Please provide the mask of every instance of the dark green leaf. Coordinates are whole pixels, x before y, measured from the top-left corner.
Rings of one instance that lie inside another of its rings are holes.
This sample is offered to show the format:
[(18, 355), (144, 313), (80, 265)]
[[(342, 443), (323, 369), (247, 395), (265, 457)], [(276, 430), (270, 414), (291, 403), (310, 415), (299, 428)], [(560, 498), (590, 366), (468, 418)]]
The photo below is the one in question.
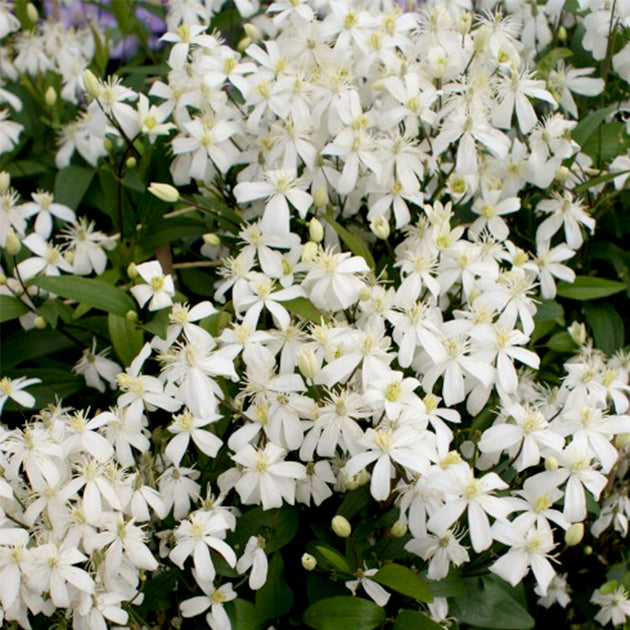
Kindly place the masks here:
[(598, 299), (610, 296), (620, 292), (626, 290), (626, 284), (621, 282), (590, 276), (577, 276), (574, 283), (559, 282), (558, 287), (558, 296), (569, 299), (584, 301)]
[(392, 563), (383, 566), (371, 579), (399, 593), (423, 602), (432, 602), (434, 598), (427, 582), (419, 575), (407, 567)]
[(129, 365), (141, 350), (143, 345), (143, 332), (134, 322), (130, 322), (127, 318), (110, 313), (108, 316), (108, 325), (109, 335), (113, 346), (117, 354), (125, 366)]
[(619, 176), (630, 172), (630, 170), (626, 170), (624, 171), (620, 171), (608, 173), (591, 179), (577, 186), (573, 190), (573, 192), (578, 193), (583, 192), (589, 188), (609, 181), (614, 179)]
[(144, 249), (151, 250), (160, 245), (169, 243), (176, 240), (187, 239), (193, 237), (200, 238), (207, 230), (207, 226), (203, 221), (192, 218), (175, 218), (163, 220), (148, 227), (143, 234), (141, 244)]
[(311, 552), (317, 559), (322, 568), (339, 571), (343, 573), (352, 574), (352, 570), (346, 558), (337, 550), (330, 546), (320, 542), (307, 544), (307, 550)]
[(545, 345), (548, 348), (557, 352), (568, 352), (573, 353), (579, 348), (568, 332), (562, 331), (555, 334), (549, 339)]
[(71, 165), (58, 172), (55, 180), (54, 195), (56, 202), (67, 206), (74, 210), (77, 209), (89, 187), (95, 173), (94, 169)]
[(435, 622), (428, 616), (420, 612), (412, 610), (401, 610), (394, 622), (392, 630), (443, 630), (442, 626)]
[(32, 283), (45, 290), (90, 306), (107, 312), (116, 314), (124, 317), (129, 310), (135, 310), (135, 305), (131, 297), (123, 290), (103, 280), (73, 276), (51, 277), (45, 276), (36, 278)]
[(603, 122), (608, 115), (611, 114), (617, 110), (617, 105), (614, 104), (607, 107), (592, 112), (583, 118), (573, 130), (572, 135), (574, 140), (583, 147), (589, 139)]
[(623, 320), (613, 305), (609, 303), (596, 303), (598, 304), (585, 303), (584, 308), (587, 323), (592, 328), (595, 343), (595, 347), (609, 354), (611, 354), (624, 346), (625, 338), (625, 329)]
[(23, 160), (15, 160), (4, 168), (10, 174), (12, 178), (29, 177), (44, 174), (51, 170), (49, 166), (39, 161)]
[(256, 592), (255, 603), (256, 611), (260, 619), (265, 620), (273, 619), (284, 616), (291, 610), (293, 603), (293, 593), (291, 588), (287, 584), (283, 576), (284, 564), (280, 553), (273, 554), (269, 563), (267, 580), (264, 586)]
[[(0, 354), (3, 370), (19, 365), (27, 361), (54, 354), (71, 347), (77, 348), (70, 339), (51, 329), (40, 330), (35, 329), (27, 331), (19, 331), (2, 339), (2, 350)], [(91, 335), (82, 331), (73, 334), (80, 340), (85, 342), (87, 348)]]
[(15, 319), (28, 312), (28, 308), (18, 299), (7, 295), (0, 295), (0, 323), (2, 323)]
[(535, 626), (535, 621), (524, 606), (516, 597), (512, 588), (506, 583), (500, 584), (501, 578), (494, 576), (485, 576), (481, 578), (465, 578), (466, 590), (465, 594), (450, 600), (450, 613), (462, 623), (483, 628), (499, 630), (526, 630)]
[(361, 237), (342, 226), (330, 215), (323, 215), (323, 217), (334, 229), (340, 238), (350, 250), (355, 255), (363, 257), (366, 262), (371, 269), (374, 270), (376, 265), (372, 255), (366, 242)]
[(323, 319), (325, 319), (322, 313), (313, 304), (310, 300), (304, 297), (299, 297), (291, 300), (283, 301), (282, 304), (289, 312), (302, 318), (317, 324), (321, 324)]
[(151, 612), (155, 613), (158, 610), (168, 610), (171, 603), (171, 594), (176, 587), (178, 579), (179, 573), (176, 569), (170, 568), (148, 579), (143, 591), (145, 596), (142, 604), (138, 606), (135, 610), (140, 616), (145, 617)]
[(299, 525), (299, 518), (296, 509), (286, 505), (281, 508), (266, 510), (255, 508), (245, 511), (238, 519), (236, 529), (231, 538), (234, 543), (239, 543), (243, 548), (250, 536), (261, 535), (266, 539), (266, 552), (271, 553), (281, 548), (290, 542), (298, 531)]
[(168, 326), (170, 309), (166, 308), (157, 312), (150, 321), (146, 322), (142, 327), (149, 332), (156, 335), (162, 339), (166, 339), (166, 333)]
[(263, 626), (263, 620), (259, 617), (255, 606), (250, 602), (241, 598), (237, 598), (226, 604), (226, 609), (232, 622), (232, 628), (235, 630), (260, 630)]
[(303, 622), (308, 626), (317, 630), (372, 630), (378, 627), (384, 622), (386, 617), (385, 610), (371, 601), (359, 597), (339, 596), (320, 600), (310, 606), (303, 615)]
[(357, 513), (370, 503), (371, 499), (371, 495), (369, 490), (369, 486), (365, 485), (348, 492), (344, 496), (344, 498), (336, 512), (348, 519), (352, 519)]

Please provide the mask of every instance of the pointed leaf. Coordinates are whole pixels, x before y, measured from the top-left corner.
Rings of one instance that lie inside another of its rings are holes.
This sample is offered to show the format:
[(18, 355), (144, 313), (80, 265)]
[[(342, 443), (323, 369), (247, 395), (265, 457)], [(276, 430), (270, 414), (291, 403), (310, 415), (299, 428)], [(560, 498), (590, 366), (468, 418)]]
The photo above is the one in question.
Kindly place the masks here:
[(434, 598), (427, 582), (419, 575), (407, 567), (392, 563), (383, 566), (371, 579), (395, 591), (413, 598), (419, 601), (428, 602), (432, 602)]
[(379, 627), (386, 619), (385, 610), (371, 601), (359, 597), (339, 596), (317, 601), (307, 609), (303, 616), (303, 622), (308, 626), (317, 630), (372, 630)]

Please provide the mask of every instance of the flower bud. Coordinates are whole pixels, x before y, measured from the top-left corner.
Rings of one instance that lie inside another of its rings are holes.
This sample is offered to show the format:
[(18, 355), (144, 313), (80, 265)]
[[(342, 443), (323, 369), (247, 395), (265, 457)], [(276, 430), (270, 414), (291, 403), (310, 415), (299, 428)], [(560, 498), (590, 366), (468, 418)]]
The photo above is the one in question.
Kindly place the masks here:
[(457, 21), (457, 25), (458, 31), (461, 35), (465, 35), (469, 33), (471, 28), (472, 20), (471, 14), (466, 11), (462, 11), (459, 15)]
[(251, 45), (252, 41), (249, 37), (245, 37), (238, 42), (237, 46), (237, 50), (242, 53), (243, 52)]
[(581, 346), (585, 344), (587, 335), (586, 330), (585, 324), (574, 321), (568, 329), (569, 334), (573, 340), (577, 345)]
[(259, 29), (254, 24), (250, 23), (245, 23), (243, 26), (246, 35), (250, 40), (254, 41), (258, 41), (262, 39), (262, 35)]
[(556, 171), (554, 176), (556, 180), (562, 183), (562, 182), (567, 181), (566, 180), (570, 174), (570, 170), (565, 166), (561, 165)]
[(136, 311), (129, 309), (126, 314), (126, 318), (128, 322), (137, 322), (138, 320), (138, 315)]
[(110, 138), (106, 137), (103, 141), (103, 146), (104, 148), (107, 152), (111, 152), (114, 146), (112, 141)]
[(567, 546), (574, 546), (578, 544), (582, 541), (584, 534), (584, 523), (574, 523), (566, 530), (564, 538)]
[(370, 228), (376, 237), (384, 240), (388, 238), (390, 234), (390, 226), (389, 222), (385, 217), (381, 215), (374, 218), (370, 223)]
[(7, 283), (7, 278), (5, 274), (0, 271), (0, 286), (5, 286)]
[(324, 229), (322, 223), (316, 218), (312, 218), (309, 224), (309, 234), (310, 240), (319, 243), (323, 240), (324, 233)]
[(370, 299), (372, 295), (372, 291), (370, 287), (368, 286), (364, 286), (360, 289), (358, 297), (359, 301), (366, 301)]
[(615, 444), (618, 449), (623, 449), (627, 448), (630, 444), (630, 433), (623, 433), (617, 435), (615, 439)]
[(176, 203), (179, 199), (179, 192), (175, 187), (168, 184), (153, 182), (148, 187), (149, 192), (161, 200), (167, 203)]
[(33, 324), (35, 328), (41, 330), (45, 329), (47, 325), (46, 321), (41, 315), (37, 315), (33, 320)]
[(314, 350), (312, 348), (302, 347), (299, 351), (297, 357), (297, 363), (300, 371), (306, 379), (314, 379), (318, 371), (318, 365)]
[(316, 208), (320, 208), (326, 205), (327, 201), (327, 192), (325, 187), (322, 186), (317, 188), (314, 192), (313, 197), (313, 203)]
[(101, 87), (100, 83), (97, 78), (91, 70), (85, 69), (82, 74), (82, 77), (86, 92), (94, 99), (99, 99), (101, 92)]
[(33, 3), (29, 2), (26, 7), (26, 11), (28, 19), (32, 22), (37, 22), (39, 18), (39, 14), (37, 9)]
[(1, 171), (0, 174), (0, 194), (1, 194), (5, 193), (8, 189), (10, 185), (10, 175), (9, 173), (5, 171)]
[(399, 538), (404, 536), (407, 534), (408, 528), (407, 523), (401, 520), (397, 520), (392, 526), (391, 531), (392, 536)]
[(583, 549), (584, 555), (588, 555), (586, 556), (592, 555), (593, 551), (594, 551), (592, 546), (590, 545), (585, 545)]
[(488, 43), (490, 36), (490, 31), (487, 26), (483, 26), (476, 30), (474, 39), (473, 48), (475, 53), (480, 53), (484, 51)]
[(304, 569), (308, 571), (312, 571), (317, 566), (317, 562), (316, 558), (312, 555), (308, 553), (304, 553), (301, 558), (301, 562)]
[(128, 265), (127, 269), (127, 273), (128, 277), (132, 280), (135, 280), (139, 276), (136, 265), (133, 262)]
[(346, 538), (350, 536), (352, 531), (352, 527), (347, 519), (341, 515), (337, 515), (332, 518), (331, 526), (334, 533), (339, 537)]
[(567, 29), (562, 25), (561, 25), (558, 30), (557, 34), (558, 38), (561, 42), (565, 42), (567, 40), (568, 36)]
[(53, 86), (49, 86), (45, 94), (45, 102), (48, 107), (53, 107), (57, 100), (57, 92)]
[(545, 469), (548, 471), (552, 472), (556, 471), (559, 467), (559, 463), (557, 459), (553, 456), (550, 456), (545, 459)]
[(221, 240), (219, 236), (215, 233), (207, 233), (203, 235), (203, 240), (205, 244), (209, 246), (216, 247), (221, 244)]
[(312, 262), (317, 255), (319, 247), (318, 244), (312, 241), (308, 241), (303, 247), (301, 259), (305, 262)]
[(125, 163), (126, 167), (129, 168), (134, 168), (137, 164), (137, 159), (133, 156), (129, 156), (131, 157), (128, 157)]
[(14, 230), (10, 228), (7, 235), (6, 240), (6, 250), (8, 254), (14, 256), (20, 251), (21, 247), (21, 242), (19, 237)]

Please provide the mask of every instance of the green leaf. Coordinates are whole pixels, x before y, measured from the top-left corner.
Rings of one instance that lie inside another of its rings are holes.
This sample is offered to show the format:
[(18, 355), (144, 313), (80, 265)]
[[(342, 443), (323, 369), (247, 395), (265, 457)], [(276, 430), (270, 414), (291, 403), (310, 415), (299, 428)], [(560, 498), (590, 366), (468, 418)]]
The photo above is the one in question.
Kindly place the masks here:
[(428, 616), (420, 612), (412, 610), (401, 610), (394, 622), (392, 630), (443, 630), (442, 626), (435, 622)]
[(587, 301), (607, 297), (626, 290), (626, 284), (621, 282), (590, 276), (577, 276), (574, 283), (559, 282), (557, 292), (559, 297), (581, 301)]
[(622, 140), (626, 140), (625, 128), (624, 124), (618, 121), (601, 124), (588, 140), (583, 146), (583, 151), (594, 158), (596, 166), (601, 167), (622, 152)]
[(432, 602), (434, 598), (427, 582), (419, 575), (407, 567), (392, 563), (383, 566), (371, 579), (399, 593), (423, 602)]
[(450, 600), (450, 612), (459, 622), (478, 627), (495, 630), (526, 630), (535, 626), (535, 621), (517, 597), (513, 588), (496, 576), (485, 576), (481, 578), (465, 578), (466, 588), (465, 594)]
[(31, 177), (49, 172), (51, 168), (45, 164), (39, 161), (25, 160), (15, 160), (4, 168), (10, 174), (12, 178)]
[(562, 331), (553, 335), (547, 342), (545, 346), (554, 351), (565, 353), (573, 353), (579, 348), (568, 332)]
[(150, 321), (146, 322), (142, 327), (149, 332), (156, 335), (162, 339), (166, 339), (166, 334), (169, 322), (169, 316), (170, 310), (168, 307), (157, 312)]
[(332, 216), (327, 214), (322, 216), (334, 229), (340, 238), (350, 250), (355, 255), (363, 257), (366, 262), (371, 269), (374, 270), (376, 266), (372, 255), (366, 242), (358, 235), (341, 226)]
[(313, 323), (320, 324), (326, 319), (319, 309), (317, 309), (310, 300), (304, 297), (298, 297), (291, 300), (283, 301), (282, 304), (289, 312)]
[(89, 187), (96, 171), (93, 169), (71, 165), (57, 172), (55, 180), (54, 197), (56, 202), (67, 206), (74, 210), (77, 209)]
[(44, 304), (37, 308), (38, 315), (42, 316), (46, 322), (50, 325), (51, 328), (56, 329), (60, 317), (65, 322), (69, 322), (72, 316), (70, 308), (57, 299), (48, 299)]
[(317, 601), (306, 610), (303, 616), (303, 622), (308, 626), (317, 630), (372, 630), (379, 627), (386, 619), (385, 610), (371, 601), (359, 597), (339, 596)]
[(587, 322), (592, 329), (595, 342), (595, 347), (609, 354), (611, 354), (624, 346), (625, 338), (625, 329), (623, 320), (613, 305), (609, 303), (603, 303), (593, 304), (587, 303), (583, 306)]
[(103, 280), (73, 276), (66, 276), (56, 277), (42, 276), (33, 280), (32, 284), (62, 297), (72, 299), (95, 308), (119, 315), (124, 317), (129, 310), (135, 310), (135, 303), (125, 291)]
[[(308, 544), (307, 549), (313, 552), (320, 564), (325, 568), (332, 567), (332, 569), (343, 573), (352, 574), (352, 570), (346, 558), (338, 551), (332, 547), (320, 542)], [(324, 560), (322, 563), (322, 557)]]
[(254, 605), (250, 602), (241, 598), (237, 598), (226, 604), (226, 609), (231, 620), (232, 624), (232, 628), (240, 630), (260, 630), (263, 626), (263, 620), (261, 620)]
[(108, 316), (108, 329), (110, 338), (113, 346), (117, 354), (125, 366), (128, 366), (142, 349), (144, 337), (143, 332), (135, 322), (131, 322), (126, 318), (110, 313)]
[(583, 147), (589, 139), (603, 122), (608, 115), (618, 110), (616, 103), (607, 107), (592, 112), (583, 118), (573, 130), (572, 135), (574, 140)]
[(171, 598), (171, 594), (176, 587), (179, 575), (179, 571), (173, 568), (170, 568), (149, 578), (144, 587), (143, 590), (145, 596), (142, 604), (141, 604), (134, 609), (140, 616), (144, 618), (150, 613), (154, 613), (159, 610), (164, 611), (169, 609)]
[(612, 172), (596, 177), (580, 184), (573, 189), (573, 192), (577, 193), (581, 193), (588, 189), (592, 187), (609, 181), (614, 179), (619, 176), (626, 174), (630, 172), (630, 170), (620, 171)]
[(564, 310), (561, 304), (553, 300), (545, 300), (539, 307), (534, 318), (535, 326), (531, 336), (532, 342), (535, 342), (548, 334), (556, 325), (565, 326), (564, 315)]
[(371, 502), (371, 496), (368, 485), (364, 485), (344, 494), (343, 500), (336, 512), (349, 520), (353, 518), (356, 514)]
[(11, 320), (15, 319), (28, 312), (28, 309), (21, 300), (17, 299), (17, 298), (5, 295), (0, 295), (0, 323), (4, 323)]
[(264, 586), (256, 592), (255, 603), (256, 611), (259, 618), (264, 621), (284, 616), (288, 614), (292, 607), (293, 603), (293, 591), (287, 584), (283, 576), (284, 564), (280, 553), (274, 553), (271, 558), (268, 569), (267, 580)]
[(245, 511), (238, 519), (236, 529), (230, 537), (232, 543), (237, 543), (244, 547), (250, 536), (261, 535), (266, 539), (266, 552), (271, 553), (281, 548), (290, 542), (297, 533), (299, 526), (299, 517), (295, 508), (286, 505), (281, 508), (266, 510), (256, 508)]
[[(27, 331), (17, 331), (13, 334), (2, 339), (0, 357), (3, 370), (17, 366), (27, 361), (54, 354), (66, 350), (71, 347), (75, 347), (72, 341), (58, 332), (51, 329), (39, 330), (34, 329)], [(84, 341), (86, 348), (89, 344), (90, 335), (83, 331), (74, 334), (80, 341)]]

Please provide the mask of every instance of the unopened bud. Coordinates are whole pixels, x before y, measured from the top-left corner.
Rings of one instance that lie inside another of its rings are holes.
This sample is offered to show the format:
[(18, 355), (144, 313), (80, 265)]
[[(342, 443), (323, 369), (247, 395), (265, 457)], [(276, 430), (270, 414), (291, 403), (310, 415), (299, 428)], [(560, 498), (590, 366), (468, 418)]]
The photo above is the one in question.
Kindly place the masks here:
[(5, 193), (8, 189), (10, 185), (10, 175), (9, 173), (5, 171), (1, 171), (0, 174), (0, 194), (1, 194)]
[(127, 274), (130, 279), (134, 280), (139, 276), (136, 265), (133, 262), (128, 265), (127, 270)]
[(320, 208), (326, 205), (328, 198), (327, 192), (325, 187), (322, 186), (317, 188), (314, 192), (313, 197), (313, 203), (316, 208)]
[(407, 522), (401, 520), (397, 520), (392, 526), (391, 531), (392, 536), (398, 538), (402, 537), (406, 535), (408, 530)]
[(555, 175), (555, 179), (560, 182), (564, 182), (568, 178), (570, 174), (570, 171), (566, 166), (562, 165), (556, 170)]
[(594, 551), (592, 546), (590, 545), (586, 545), (585, 547), (584, 545), (583, 551), (584, 555), (592, 555), (593, 551)]
[(370, 476), (366, 469), (364, 468), (359, 471), (356, 476), (355, 475), (358, 485), (360, 486), (364, 485), (370, 481)]
[(32, 22), (37, 22), (39, 18), (39, 14), (37, 9), (33, 3), (29, 2), (26, 7), (26, 11), (28, 19)]
[(559, 40), (563, 42), (567, 40), (568, 37), (567, 28), (561, 25), (558, 30), (557, 35)]
[(215, 233), (207, 233), (203, 235), (203, 240), (206, 245), (216, 247), (221, 244), (221, 240), (219, 236)]
[(309, 224), (309, 234), (310, 240), (319, 243), (323, 240), (324, 233), (324, 229), (322, 223), (316, 218), (312, 218)]
[(337, 515), (333, 517), (331, 524), (332, 529), (335, 534), (340, 537), (345, 538), (349, 537), (351, 535), (352, 529), (351, 525), (347, 519), (341, 515)]
[(463, 35), (468, 34), (470, 31), (472, 22), (472, 18), (471, 14), (466, 11), (462, 11), (459, 15), (457, 21), (457, 27), (460, 34)]
[(627, 448), (630, 444), (630, 433), (623, 433), (617, 435), (615, 439), (615, 444), (618, 449), (623, 449)]
[(41, 315), (37, 315), (33, 320), (33, 324), (35, 328), (41, 330), (45, 329), (47, 325), (46, 321)]
[(390, 226), (389, 222), (383, 215), (373, 218), (370, 224), (370, 228), (376, 237), (384, 240), (388, 238), (390, 234)]
[(167, 203), (176, 203), (179, 199), (179, 192), (174, 186), (163, 183), (152, 182), (148, 187), (149, 192), (161, 200)]
[(242, 53), (243, 52), (252, 44), (252, 40), (249, 37), (245, 37), (238, 42), (237, 46), (237, 50)]
[(127, 311), (126, 316), (127, 321), (132, 322), (137, 322), (138, 320), (138, 315), (136, 311), (131, 309)]
[(262, 35), (259, 29), (253, 24), (248, 22), (243, 25), (243, 28), (247, 37), (253, 41), (258, 41), (262, 39)]
[(359, 291), (358, 297), (359, 301), (366, 301), (370, 299), (372, 295), (372, 291), (370, 287), (368, 286), (363, 286)]
[(7, 283), (7, 278), (5, 274), (0, 271), (0, 286), (5, 286)]
[(103, 146), (104, 148), (107, 152), (111, 152), (114, 146), (112, 141), (110, 138), (106, 137), (103, 141)]
[(550, 456), (545, 459), (545, 469), (548, 471), (552, 472), (556, 471), (559, 467), (559, 463), (557, 459), (553, 456)]
[(97, 78), (91, 70), (85, 69), (82, 74), (82, 77), (86, 92), (94, 99), (98, 99), (101, 94), (101, 87), (100, 83)]
[(48, 107), (53, 107), (57, 100), (57, 92), (53, 86), (49, 86), (45, 94), (45, 102)]
[(10, 228), (7, 235), (6, 240), (6, 250), (8, 254), (14, 256), (20, 251), (21, 247), (21, 242), (19, 237), (14, 230)]
[(317, 561), (315, 557), (308, 553), (304, 553), (301, 558), (301, 563), (304, 569), (308, 571), (314, 570), (317, 565)]
[(586, 341), (587, 335), (585, 323), (573, 322), (568, 329), (569, 334), (575, 343), (580, 346), (584, 345)]
[(303, 246), (302, 253), (301, 257), (304, 262), (312, 262), (317, 255), (319, 248), (318, 244), (313, 241), (309, 241)]
[(128, 157), (125, 163), (126, 167), (129, 168), (134, 168), (137, 164), (137, 159), (133, 156), (129, 156), (131, 157)]
[(584, 523), (574, 523), (566, 530), (564, 539), (567, 546), (574, 546), (578, 544), (582, 541), (584, 534)]
[(314, 351), (312, 348), (302, 347), (299, 351), (297, 357), (297, 363), (300, 371), (306, 379), (314, 379), (318, 371), (318, 365), (316, 356)]

